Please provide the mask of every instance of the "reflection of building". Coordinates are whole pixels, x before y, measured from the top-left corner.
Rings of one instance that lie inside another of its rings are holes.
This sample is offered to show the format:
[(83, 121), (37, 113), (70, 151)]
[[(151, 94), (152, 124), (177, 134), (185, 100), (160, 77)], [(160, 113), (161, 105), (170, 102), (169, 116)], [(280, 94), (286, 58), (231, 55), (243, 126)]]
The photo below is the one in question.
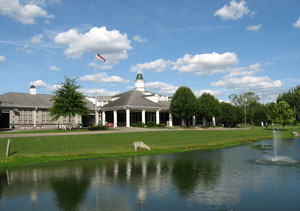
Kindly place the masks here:
[[(58, 125), (65, 125), (69, 123), (69, 117), (60, 117), (57, 121), (53, 121), (49, 111), (52, 105), (51, 98), (52, 100), (53, 95), (45, 94), (37, 94), (35, 86), (31, 85), (29, 93), (22, 93), (10, 92), (0, 95), (0, 98), (2, 110), (2, 114), (0, 120), (0, 128), (8, 128), (14, 127), (22, 129), (39, 128), (43, 127), (48, 128), (55, 127)], [(77, 116), (71, 118), (71, 120), (74, 125), (83, 124), (88, 121), (88, 118), (83, 119), (82, 117), (77, 115)], [(88, 108), (92, 111), (94, 107), (90, 101), (86, 100)]]
[(136, 77), (134, 89), (111, 97), (111, 99), (105, 103), (101, 103), (102, 119), (102, 124), (109, 123), (113, 123), (114, 127), (121, 126), (131, 127), (134, 123), (141, 122), (145, 124), (148, 122), (153, 122), (157, 124), (168, 124), (169, 126), (173, 126), (172, 122), (172, 118), (169, 112), (170, 100), (168, 96), (165, 96), (151, 92), (145, 90), (145, 85), (143, 77), (141, 73), (138, 73)]

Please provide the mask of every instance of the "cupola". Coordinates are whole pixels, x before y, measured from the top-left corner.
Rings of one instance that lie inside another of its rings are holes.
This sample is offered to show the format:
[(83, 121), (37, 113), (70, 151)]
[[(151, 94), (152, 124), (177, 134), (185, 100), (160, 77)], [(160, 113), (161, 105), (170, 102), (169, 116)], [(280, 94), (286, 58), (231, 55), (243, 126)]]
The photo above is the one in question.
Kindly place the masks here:
[(36, 95), (37, 94), (36, 87), (33, 85), (31, 85), (30, 88), (29, 93), (33, 95)]
[(145, 81), (144, 81), (142, 73), (138, 73), (136, 77), (135, 84), (135, 88), (136, 90), (144, 92), (145, 90)]

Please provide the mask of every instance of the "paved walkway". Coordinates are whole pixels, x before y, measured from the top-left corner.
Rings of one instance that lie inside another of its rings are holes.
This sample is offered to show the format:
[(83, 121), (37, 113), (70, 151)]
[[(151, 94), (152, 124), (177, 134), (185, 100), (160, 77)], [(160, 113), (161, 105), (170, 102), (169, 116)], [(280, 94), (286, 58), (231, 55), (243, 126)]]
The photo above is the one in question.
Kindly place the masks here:
[(25, 137), (32, 137), (51, 136), (63, 136), (82, 135), (86, 135), (103, 134), (122, 133), (141, 132), (161, 131), (165, 131), (186, 130), (246, 130), (250, 128), (208, 128), (204, 129), (200, 128), (190, 129), (179, 129), (181, 128), (175, 129), (177, 128), (171, 129), (160, 129), (140, 128), (133, 127), (129, 128), (121, 127), (116, 130), (97, 131), (77, 132), (70, 132), (50, 133), (34, 133), (14, 134), (1, 134), (1, 131), (0, 134), (0, 138), (6, 138)]

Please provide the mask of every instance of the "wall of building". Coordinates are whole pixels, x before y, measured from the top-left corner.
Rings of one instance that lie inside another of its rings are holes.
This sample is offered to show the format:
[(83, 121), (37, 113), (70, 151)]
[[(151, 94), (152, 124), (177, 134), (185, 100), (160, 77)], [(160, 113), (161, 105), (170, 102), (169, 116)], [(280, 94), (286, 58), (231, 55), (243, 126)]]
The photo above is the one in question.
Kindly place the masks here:
[[(42, 128), (54, 128), (61, 127), (61, 125), (68, 125), (69, 123), (69, 117), (60, 117), (57, 121), (53, 121), (51, 116), (49, 110), (45, 109), (28, 109), (23, 108), (19, 109), (10, 109), (10, 116), (9, 121), (10, 127), (14, 126), (16, 128), (25, 129), (34, 128), (34, 126)], [(75, 117), (71, 117), (71, 119), (73, 126), (81, 125), (82, 124), (82, 120), (81, 116), (76, 115)]]

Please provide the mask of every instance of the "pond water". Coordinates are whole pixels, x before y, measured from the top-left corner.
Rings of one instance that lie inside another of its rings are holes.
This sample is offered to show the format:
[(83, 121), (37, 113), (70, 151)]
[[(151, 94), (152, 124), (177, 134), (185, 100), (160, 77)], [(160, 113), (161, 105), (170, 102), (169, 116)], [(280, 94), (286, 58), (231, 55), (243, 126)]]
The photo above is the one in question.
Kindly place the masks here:
[[(143, 156), (113, 159), (76, 161), (8, 170), (0, 174), (0, 210), (93, 210), (252, 210), (300, 210), (300, 164), (296, 162), (283, 164), (261, 163), (256, 161), (274, 156), (272, 139), (257, 143), (228, 149), (182, 153), (165, 155)], [(300, 161), (300, 139), (290, 139), (277, 142), (277, 156), (287, 156), (294, 161)]]

